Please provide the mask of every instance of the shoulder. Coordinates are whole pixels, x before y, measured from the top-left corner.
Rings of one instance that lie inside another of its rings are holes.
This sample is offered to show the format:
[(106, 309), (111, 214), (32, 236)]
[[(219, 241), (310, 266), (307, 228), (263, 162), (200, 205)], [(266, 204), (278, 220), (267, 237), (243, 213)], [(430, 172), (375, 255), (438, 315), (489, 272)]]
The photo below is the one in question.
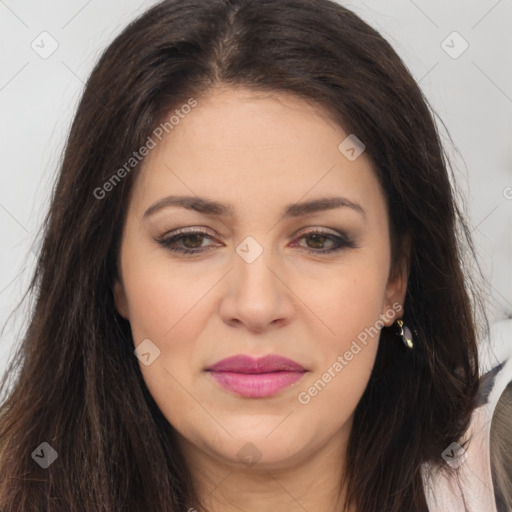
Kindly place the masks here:
[(496, 407), (509, 383), (512, 383), (512, 320), (504, 320), (491, 326), (489, 339), (482, 340), (479, 349), (481, 376), (477, 408), (473, 413), (470, 425), (462, 446), (455, 442), (442, 453), (443, 466), (436, 467), (425, 465), (423, 471), (427, 502), (430, 512), (483, 512), (497, 512), (496, 503), (496, 496), (499, 490), (494, 488), (492, 475), (491, 452), (491, 442), (495, 442), (491, 436), (491, 428)]

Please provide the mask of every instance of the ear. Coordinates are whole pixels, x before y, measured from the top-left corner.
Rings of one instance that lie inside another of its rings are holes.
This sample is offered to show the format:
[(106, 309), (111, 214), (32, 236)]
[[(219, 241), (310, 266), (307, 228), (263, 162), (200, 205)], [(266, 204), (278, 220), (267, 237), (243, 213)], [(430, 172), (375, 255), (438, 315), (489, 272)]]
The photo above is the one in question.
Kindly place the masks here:
[(123, 284), (119, 278), (116, 278), (113, 290), (115, 307), (119, 314), (126, 319), (129, 320), (128, 310), (127, 303), (127, 299)]
[(403, 316), (403, 311), (407, 289), (409, 270), (410, 240), (408, 236), (403, 243), (400, 259), (391, 271), (386, 285), (385, 298), (383, 306), (385, 308), (382, 312), (384, 323), (388, 327), (392, 325), (395, 321)]

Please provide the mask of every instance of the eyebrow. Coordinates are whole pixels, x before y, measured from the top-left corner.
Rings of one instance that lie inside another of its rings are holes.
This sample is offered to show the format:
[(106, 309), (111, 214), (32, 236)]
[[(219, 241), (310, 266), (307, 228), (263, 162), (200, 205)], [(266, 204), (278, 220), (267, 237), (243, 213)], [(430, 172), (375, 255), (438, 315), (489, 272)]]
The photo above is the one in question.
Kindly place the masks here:
[[(161, 199), (150, 206), (144, 213), (143, 219), (166, 207), (177, 206), (211, 216), (226, 217), (234, 217), (234, 209), (232, 205), (220, 203), (203, 197), (195, 196), (178, 196), (172, 195)], [(282, 210), (281, 217), (290, 218), (304, 216), (318, 212), (337, 208), (346, 207), (351, 208), (366, 218), (366, 211), (360, 204), (342, 197), (326, 197), (304, 202), (288, 204)]]

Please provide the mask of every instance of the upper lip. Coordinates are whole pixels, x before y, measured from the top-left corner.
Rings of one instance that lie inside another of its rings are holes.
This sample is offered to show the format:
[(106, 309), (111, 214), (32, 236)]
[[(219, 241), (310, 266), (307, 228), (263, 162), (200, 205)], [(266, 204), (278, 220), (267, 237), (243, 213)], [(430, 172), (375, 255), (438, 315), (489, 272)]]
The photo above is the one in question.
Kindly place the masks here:
[(306, 371), (304, 367), (298, 363), (290, 359), (277, 355), (267, 355), (263, 357), (256, 358), (246, 355), (235, 355), (221, 360), (206, 369), (209, 371), (222, 372), (229, 372), (253, 374), (264, 373), (268, 373), (280, 371), (294, 371), (302, 372)]

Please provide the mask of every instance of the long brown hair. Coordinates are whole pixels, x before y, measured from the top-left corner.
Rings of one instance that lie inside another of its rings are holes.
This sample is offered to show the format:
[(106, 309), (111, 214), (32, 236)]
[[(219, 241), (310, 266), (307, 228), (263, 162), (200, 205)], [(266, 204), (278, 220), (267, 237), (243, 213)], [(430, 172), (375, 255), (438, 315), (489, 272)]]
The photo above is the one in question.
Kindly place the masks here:
[[(168, 113), (194, 96), (198, 102), (214, 85), (242, 86), (261, 91), (289, 93), (327, 108), (340, 127), (362, 140), (386, 196), (392, 232), (393, 269), (404, 261), (406, 247), (410, 247), (408, 285), (403, 321), (415, 331), (415, 349), (403, 353), (393, 330), (384, 327), (373, 373), (356, 411), (347, 454), (345, 479), (348, 501), (360, 512), (406, 512), (427, 510), (420, 467), (426, 462), (440, 463), (443, 450), (465, 432), (474, 405), (478, 384), (476, 301), (464, 265), (466, 246), (473, 255), (469, 232), (454, 198), (449, 166), (431, 108), (403, 62), (382, 36), (350, 11), (330, 0), (168, 0), (157, 4), (129, 25), (106, 49), (88, 79), (70, 131), (49, 212), (45, 220), (43, 245), (30, 287), (37, 298), (23, 342), (11, 368), (13, 381), (0, 410), (0, 507), (5, 511), (183, 511), (199, 503), (173, 427), (167, 422), (145, 386), (133, 348), (129, 323), (115, 311), (112, 287), (117, 274), (116, 260), (130, 192), (140, 163), (100, 200), (94, 192), (139, 149)], [(44, 470), (30, 456), (45, 441), (59, 454), (57, 460)]]

